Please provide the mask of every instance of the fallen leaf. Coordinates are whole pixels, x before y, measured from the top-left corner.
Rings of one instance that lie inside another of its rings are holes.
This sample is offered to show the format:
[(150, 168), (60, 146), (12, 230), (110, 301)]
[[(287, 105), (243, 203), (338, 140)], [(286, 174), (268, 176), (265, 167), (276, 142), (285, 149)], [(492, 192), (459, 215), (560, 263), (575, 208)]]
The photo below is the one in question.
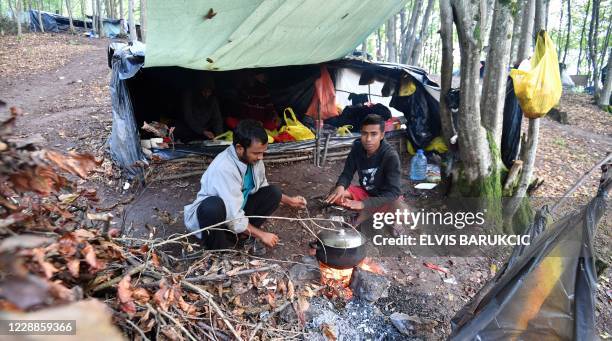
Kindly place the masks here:
[(45, 254), (43, 249), (39, 248), (34, 248), (36, 249), (32, 249), (32, 252), (33, 258), (39, 265), (45, 274), (46, 279), (50, 279), (53, 275), (53, 274), (59, 271), (55, 266), (49, 262), (48, 263), (45, 259)]
[(86, 178), (89, 172), (93, 171), (101, 162), (96, 161), (93, 155), (89, 154), (79, 154), (71, 152), (71, 153), (67, 155), (51, 150), (47, 150), (45, 154), (46, 158), (53, 162), (56, 165), (63, 170), (82, 178)]
[(211, 8), (210, 8), (207, 13), (204, 17), (204, 20), (211, 19), (215, 16), (216, 16), (217, 13)]
[(68, 261), (66, 265), (69, 271), (73, 277), (77, 278), (79, 277), (80, 267), (80, 260), (76, 259), (75, 259)]
[(321, 326), (322, 333), (323, 333), (327, 340), (332, 341), (336, 341), (337, 339), (337, 337), (334, 332), (332, 328), (329, 324), (323, 323)]
[(273, 308), (277, 307), (276, 306), (275, 298), (275, 294), (271, 292), (268, 292), (267, 297), (266, 295), (266, 300), (269, 305)]
[(85, 260), (90, 266), (92, 271), (98, 271), (102, 269), (104, 267), (102, 263), (97, 260), (96, 254), (94, 248), (88, 242), (84, 242), (86, 246), (81, 249), (81, 253), (83, 256)]
[(287, 287), (287, 295), (288, 299), (293, 300), (295, 297), (295, 291), (293, 282), (290, 280), (288, 280)]
[(132, 298), (137, 302), (142, 305), (146, 304), (151, 298), (149, 292), (144, 288), (137, 288), (132, 291)]
[(118, 284), (117, 289), (117, 297), (120, 304), (121, 310), (127, 313), (131, 316), (136, 312), (136, 308), (132, 296), (131, 283), (131, 279), (130, 275), (125, 275)]

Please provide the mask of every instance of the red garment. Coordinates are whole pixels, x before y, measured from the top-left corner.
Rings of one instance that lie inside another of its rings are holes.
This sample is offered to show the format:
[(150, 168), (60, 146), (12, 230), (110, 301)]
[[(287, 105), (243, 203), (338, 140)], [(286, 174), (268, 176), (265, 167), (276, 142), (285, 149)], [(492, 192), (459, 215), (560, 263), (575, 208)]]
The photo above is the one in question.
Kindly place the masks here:
[(352, 196), (352, 200), (361, 201), (362, 201), (368, 198), (369, 196), (367, 192), (363, 187), (354, 185), (350, 185), (347, 190), (351, 195)]
[(325, 65), (321, 65), (321, 76), (315, 82), (315, 91), (311, 102), (305, 114), (317, 120), (318, 116), (318, 109), (320, 109), (320, 116), (322, 120), (337, 116), (339, 115), (335, 99), (335, 88), (330, 75)]
[(286, 131), (277, 135), (274, 139), (275, 142), (288, 142), (295, 141), (295, 138), (287, 132)]

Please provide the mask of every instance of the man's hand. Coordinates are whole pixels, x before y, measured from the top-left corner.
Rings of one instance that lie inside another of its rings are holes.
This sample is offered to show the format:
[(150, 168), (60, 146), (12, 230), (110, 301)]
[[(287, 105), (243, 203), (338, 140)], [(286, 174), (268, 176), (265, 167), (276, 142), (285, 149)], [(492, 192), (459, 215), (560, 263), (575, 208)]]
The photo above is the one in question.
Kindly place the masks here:
[(346, 199), (348, 200), (343, 201), (341, 205), (352, 210), (359, 211), (364, 209), (364, 205), (363, 201), (352, 200)]
[(343, 186), (337, 186), (328, 196), (325, 200), (326, 202), (330, 204), (337, 203), (342, 203), (343, 199), (344, 199), (345, 189)]
[(299, 196), (294, 196), (289, 198), (289, 200), (288, 205), (295, 208), (302, 209), (306, 208), (307, 202), (305, 198), (301, 196), (297, 195)]
[(275, 234), (267, 232), (262, 232), (259, 237), (259, 238), (263, 244), (270, 248), (272, 248), (276, 246), (279, 240), (279, 237)]
[(205, 131), (203, 132), (204, 136), (205, 136), (210, 139), (214, 139), (215, 136), (213, 132), (209, 131)]

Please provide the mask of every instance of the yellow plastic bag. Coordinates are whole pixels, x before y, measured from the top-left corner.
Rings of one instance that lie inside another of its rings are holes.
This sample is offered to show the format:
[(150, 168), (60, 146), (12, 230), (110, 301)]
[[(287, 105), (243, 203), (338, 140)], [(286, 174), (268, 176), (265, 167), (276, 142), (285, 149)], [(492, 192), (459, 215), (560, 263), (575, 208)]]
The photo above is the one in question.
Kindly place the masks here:
[(274, 143), (274, 137), (275, 137), (279, 134), (277, 130), (271, 130), (265, 129), (268, 136), (268, 143)]
[(227, 131), (213, 138), (215, 139), (212, 140), (217, 140), (233, 142), (233, 132), (230, 130)]
[(557, 54), (553, 43), (545, 31), (541, 31), (538, 35), (535, 50), (535, 54), (531, 60), (531, 67), (528, 71), (517, 69), (513, 69), (509, 72), (514, 84), (514, 90), (525, 116), (529, 118), (538, 118), (547, 114), (559, 101), (562, 91), (562, 86), (559, 69)]
[[(429, 152), (434, 151), (435, 151), (440, 154), (444, 154), (444, 153), (448, 152), (448, 147), (441, 136), (438, 136), (433, 139), (428, 146), (426, 146), (424, 150)], [(406, 141), (407, 149), (408, 153), (411, 155), (415, 155), (416, 151), (410, 141)]]
[(338, 127), (336, 132), (338, 136), (347, 136), (351, 134), (351, 133), (350, 129), (354, 129), (352, 125), (343, 125), (345, 126)]
[(416, 90), (416, 85), (411, 81), (413, 80), (406, 78), (402, 78), (401, 81), (400, 87), (399, 96), (411, 96)]
[[(309, 128), (304, 125), (296, 118), (295, 114), (292, 109), (289, 107), (284, 110), (283, 115), (284, 115), (285, 125), (280, 128), (279, 133), (286, 132), (292, 136), (296, 141), (310, 140), (315, 138), (314, 134)], [(292, 117), (286, 117), (288, 112)]]

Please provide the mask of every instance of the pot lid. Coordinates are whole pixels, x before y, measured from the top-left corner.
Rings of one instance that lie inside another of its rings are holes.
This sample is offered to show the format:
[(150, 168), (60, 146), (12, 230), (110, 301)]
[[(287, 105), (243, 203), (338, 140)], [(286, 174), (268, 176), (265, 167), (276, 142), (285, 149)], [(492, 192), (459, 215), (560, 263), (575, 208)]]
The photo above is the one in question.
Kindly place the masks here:
[(337, 230), (323, 230), (317, 235), (325, 246), (340, 248), (353, 248), (358, 247), (364, 244), (363, 238), (361, 234), (357, 231), (353, 229), (341, 229)]

